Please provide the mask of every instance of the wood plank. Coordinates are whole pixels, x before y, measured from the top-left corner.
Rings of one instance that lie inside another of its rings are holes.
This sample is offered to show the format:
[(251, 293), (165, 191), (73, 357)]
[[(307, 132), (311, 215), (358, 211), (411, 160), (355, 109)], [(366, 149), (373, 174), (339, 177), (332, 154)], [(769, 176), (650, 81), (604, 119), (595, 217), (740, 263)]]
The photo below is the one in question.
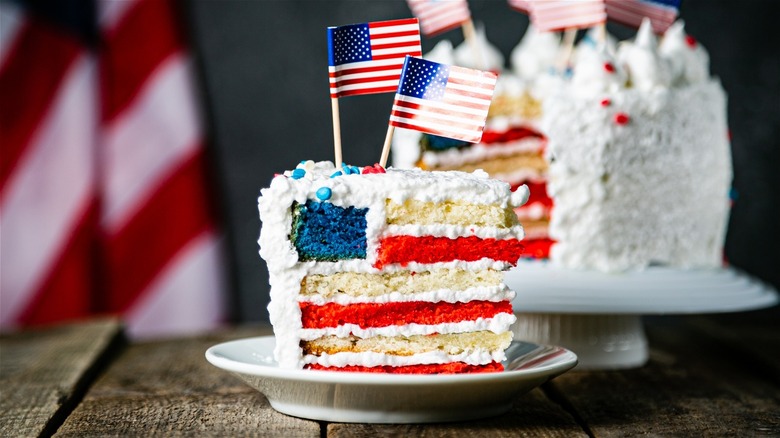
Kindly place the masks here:
[(501, 437), (583, 437), (587, 436), (573, 418), (558, 405), (549, 399), (538, 387), (529, 393), (518, 397), (511, 411), (501, 416), (476, 421), (449, 423), (398, 425), (358, 424), (337, 423), (327, 424), (327, 436), (336, 438), (351, 437), (387, 437), (406, 436), (429, 437)]
[(574, 371), (559, 377), (550, 386), (586, 427), (590, 435), (600, 437), (647, 435), (658, 436), (780, 436), (780, 422), (777, 414), (780, 403), (780, 390), (776, 384), (760, 376), (755, 376), (738, 353), (724, 349), (722, 344), (715, 342), (687, 328), (680, 318), (667, 318), (665, 322), (647, 326), (651, 355), (649, 363), (642, 368), (616, 371), (582, 372)]
[(722, 343), (723, 347), (741, 355), (754, 372), (770, 379), (776, 384), (780, 386), (780, 332), (777, 328), (780, 320), (780, 306), (775, 306), (771, 308), (757, 311), (692, 317), (685, 319), (685, 323), (698, 333)]
[(113, 352), (123, 344), (122, 327), (116, 319), (107, 319), (19, 332), (13, 334), (0, 336), (0, 413), (0, 436), (33, 436), (50, 435), (65, 419)]
[(94, 384), (81, 403), (57, 432), (56, 436), (167, 436), (171, 435), (202, 436), (307, 436), (320, 438), (320, 423), (286, 416), (273, 410), (264, 396), (232, 375), (209, 364), (204, 357), (205, 350), (212, 345), (229, 340), (271, 334), (268, 327), (249, 327), (192, 338), (139, 343), (129, 346)]

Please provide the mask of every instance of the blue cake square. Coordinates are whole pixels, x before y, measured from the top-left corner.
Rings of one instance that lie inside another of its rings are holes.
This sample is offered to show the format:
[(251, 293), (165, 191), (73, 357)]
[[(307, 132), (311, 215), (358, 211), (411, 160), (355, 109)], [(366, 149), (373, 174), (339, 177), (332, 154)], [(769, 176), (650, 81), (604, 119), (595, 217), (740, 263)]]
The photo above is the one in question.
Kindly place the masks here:
[(328, 202), (318, 202), (310, 200), (303, 204), (297, 204), (293, 206), (293, 218), (291, 239), (299, 255), (301, 261), (315, 260), (320, 261), (332, 261), (350, 259), (365, 259), (367, 246), (366, 231), (366, 214), (369, 208), (340, 207)]

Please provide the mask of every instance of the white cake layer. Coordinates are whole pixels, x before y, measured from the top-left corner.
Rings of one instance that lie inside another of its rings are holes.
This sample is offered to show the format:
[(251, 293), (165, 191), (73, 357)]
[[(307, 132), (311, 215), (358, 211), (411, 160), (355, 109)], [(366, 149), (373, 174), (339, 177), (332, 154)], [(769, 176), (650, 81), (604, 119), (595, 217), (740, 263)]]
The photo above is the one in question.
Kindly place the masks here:
[(323, 366), (341, 367), (352, 365), (371, 367), (378, 366), (399, 366), (429, 364), (444, 364), (454, 362), (461, 362), (471, 365), (484, 365), (494, 362), (500, 362), (507, 359), (503, 350), (494, 350), (476, 349), (472, 351), (453, 355), (440, 351), (423, 353), (406, 356), (399, 356), (373, 352), (324, 354), (320, 356), (308, 355), (304, 356), (304, 363), (309, 364), (317, 364)]
[(312, 340), (327, 336), (346, 337), (350, 335), (366, 338), (377, 336), (383, 336), (388, 337), (438, 334), (461, 333), (480, 331), (489, 331), (497, 334), (506, 333), (517, 319), (513, 313), (500, 313), (490, 318), (479, 318), (475, 320), (436, 324), (411, 324), (363, 328), (354, 324), (346, 324), (328, 328), (308, 329), (300, 329), (300, 340)]
[(441, 289), (429, 291), (406, 294), (395, 292), (374, 296), (353, 296), (341, 293), (326, 297), (319, 295), (302, 295), (298, 297), (298, 302), (308, 302), (318, 305), (333, 303), (344, 305), (363, 303), (415, 302), (441, 302), (454, 303), (459, 302), (463, 303), (476, 300), (496, 302), (514, 299), (515, 293), (505, 285), (501, 285), (484, 287), (480, 286), (468, 288), (464, 290)]

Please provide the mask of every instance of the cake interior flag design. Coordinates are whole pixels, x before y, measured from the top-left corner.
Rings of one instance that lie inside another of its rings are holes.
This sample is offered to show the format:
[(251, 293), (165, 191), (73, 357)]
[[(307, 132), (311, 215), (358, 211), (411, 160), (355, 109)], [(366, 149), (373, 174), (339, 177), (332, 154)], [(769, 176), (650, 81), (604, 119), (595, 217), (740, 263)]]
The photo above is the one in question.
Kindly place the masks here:
[(338, 98), (343, 96), (394, 92), (397, 87), (405, 55), (422, 56), (418, 20), (414, 18), (331, 27), (327, 28), (330, 92), (331, 98)]
[(410, 129), (474, 143), (480, 141), (485, 124), (497, 77), (495, 73), (455, 66), (450, 66), (414, 57), (407, 57), (394, 101), (389, 122), (391, 126)]
[(224, 255), (207, 179), (207, 165), (190, 58), (178, 27), (178, 14), (172, 2), (154, 0), (112, 1), (67, 0), (55, 2), (1, 2), (2, 46), (0, 53), (0, 94), (14, 105), (0, 105), (2, 169), (0, 173), (0, 209), (2, 268), (0, 279), (0, 328), (8, 329), (102, 315), (121, 315), (132, 337), (167, 335), (211, 329), (224, 320)]
[(678, 15), (681, 0), (606, 0), (606, 12), (609, 19), (613, 21), (637, 28), (641, 25), (643, 18), (649, 18), (655, 33), (663, 33), (673, 24)]
[(607, 17), (604, 0), (533, 0), (529, 2), (531, 20), (536, 28), (541, 31), (557, 31), (567, 29), (578, 29), (596, 26), (605, 22)]
[(471, 14), (466, 0), (407, 0), (407, 3), (415, 17), (419, 19), (423, 34), (427, 36), (433, 36), (458, 27), (471, 20)]

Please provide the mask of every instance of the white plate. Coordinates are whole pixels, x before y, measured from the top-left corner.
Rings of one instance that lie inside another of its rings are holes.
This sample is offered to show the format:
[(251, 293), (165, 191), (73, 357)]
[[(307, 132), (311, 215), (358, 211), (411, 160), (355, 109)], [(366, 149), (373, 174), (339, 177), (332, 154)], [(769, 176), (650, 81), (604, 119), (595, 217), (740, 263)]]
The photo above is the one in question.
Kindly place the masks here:
[(769, 286), (733, 268), (683, 270), (657, 266), (650, 267), (642, 271), (610, 274), (593, 271), (582, 271), (559, 268), (547, 262), (533, 261), (523, 261), (515, 268), (506, 273), (505, 283), (518, 294), (512, 304), (516, 313), (636, 314), (691, 313), (703, 313), (744, 311), (767, 307), (778, 303), (778, 293)]
[(574, 367), (578, 361), (575, 354), (561, 347), (543, 346), (522, 342), (513, 342), (507, 352), (504, 372), (448, 375), (401, 375), (285, 369), (280, 369), (273, 358), (274, 336), (267, 336), (237, 340), (216, 345), (206, 350), (206, 359), (215, 366), (233, 373), (266, 396), (274, 409), (285, 414), (309, 419), (339, 422), (386, 423), (415, 423), (469, 420), (502, 414), (510, 409), (515, 397)]

